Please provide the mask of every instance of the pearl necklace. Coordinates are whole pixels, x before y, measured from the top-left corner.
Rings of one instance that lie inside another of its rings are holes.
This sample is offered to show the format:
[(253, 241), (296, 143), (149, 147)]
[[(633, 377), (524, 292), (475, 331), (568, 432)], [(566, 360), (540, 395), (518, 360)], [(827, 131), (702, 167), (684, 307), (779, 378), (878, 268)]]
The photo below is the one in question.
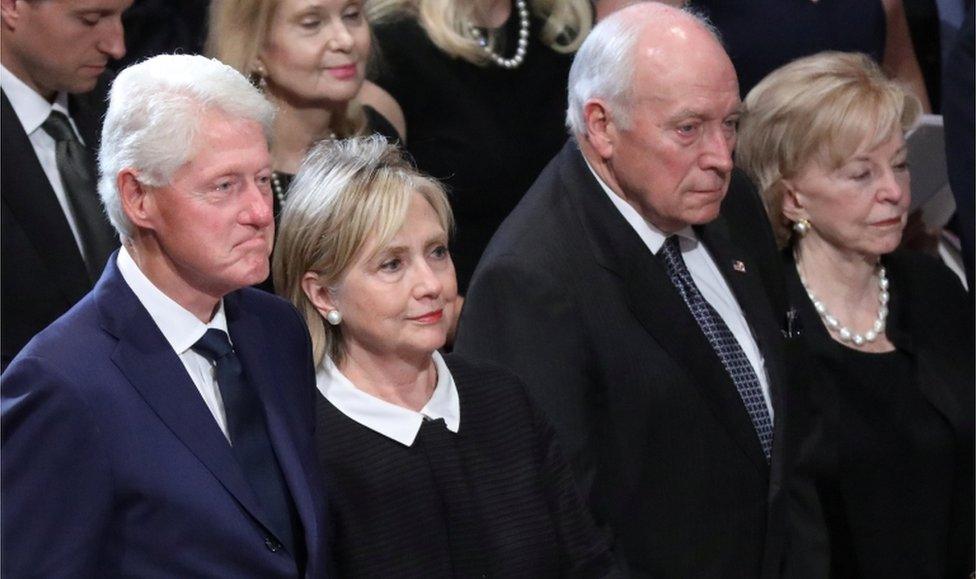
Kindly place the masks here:
[(526, 55), (529, 35), (529, 13), (525, 0), (515, 0), (515, 7), (519, 16), (519, 29), (517, 45), (515, 53), (512, 58), (505, 58), (498, 54), (491, 48), (489, 40), (482, 32), (479, 28), (469, 24), (470, 33), (479, 44), (493, 62), (504, 68), (513, 69), (521, 65)]
[(849, 328), (841, 324), (837, 318), (829, 313), (822, 301), (818, 300), (810, 290), (802, 273), (797, 269), (801, 283), (814, 307), (825, 323), (830, 331), (836, 332), (842, 342), (851, 342), (857, 346), (872, 342), (885, 330), (888, 311), (889, 291), (888, 293), (889, 282), (886, 276), (886, 269), (879, 265), (878, 274), (879, 296), (878, 294), (879, 307), (877, 315), (871, 329), (862, 334), (852, 332)]
[(272, 171), (271, 178), (272, 190), (275, 196), (279, 203), (279, 207), (283, 207), (285, 199), (285, 191), (280, 181), (279, 175), (277, 171)]

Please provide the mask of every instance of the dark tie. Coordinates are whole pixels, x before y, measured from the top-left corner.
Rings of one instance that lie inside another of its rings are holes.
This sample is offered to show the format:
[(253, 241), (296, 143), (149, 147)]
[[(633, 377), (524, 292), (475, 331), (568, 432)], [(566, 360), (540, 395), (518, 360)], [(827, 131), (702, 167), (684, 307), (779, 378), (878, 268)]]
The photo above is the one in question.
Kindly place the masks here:
[(77, 138), (66, 115), (53, 110), (42, 125), (42, 129), (56, 141), (56, 160), (83, 249), (83, 253), (89, 275), (92, 281), (97, 281), (108, 257), (118, 244), (117, 239), (102, 211), (102, 207), (97, 194), (97, 184), (90, 158), (84, 146)]
[(765, 457), (769, 461), (773, 435), (773, 426), (757, 375), (740, 345), (721, 317), (702, 296), (684, 262), (679, 245), (678, 236), (672, 235), (667, 238), (659, 254), (663, 260), (670, 278), (715, 352), (733, 381), (755, 429)]
[(297, 521), (294, 508), (267, 432), (261, 401), (245, 379), (242, 367), (225, 332), (210, 328), (191, 348), (214, 363), (216, 367), (215, 375), (224, 405), (229, 435), (233, 451), (246, 477), (271, 521), (272, 529), (281, 541), (298, 560), (299, 555), (295, 550), (295, 525)]

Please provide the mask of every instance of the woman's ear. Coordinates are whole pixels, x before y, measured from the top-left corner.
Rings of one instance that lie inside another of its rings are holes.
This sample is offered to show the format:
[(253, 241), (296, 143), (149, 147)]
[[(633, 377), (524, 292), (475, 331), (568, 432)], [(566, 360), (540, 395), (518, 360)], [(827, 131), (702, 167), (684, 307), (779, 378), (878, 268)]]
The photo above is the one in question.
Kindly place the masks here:
[(802, 200), (802, 196), (795, 187), (795, 182), (785, 178), (780, 181), (780, 186), (782, 189), (782, 211), (785, 218), (792, 222), (796, 222), (808, 218), (807, 213), (803, 206)]
[(302, 289), (306, 296), (319, 313), (324, 317), (331, 311), (337, 309), (337, 305), (330, 289), (322, 283), (319, 274), (312, 272), (307, 272), (302, 276), (301, 285)]

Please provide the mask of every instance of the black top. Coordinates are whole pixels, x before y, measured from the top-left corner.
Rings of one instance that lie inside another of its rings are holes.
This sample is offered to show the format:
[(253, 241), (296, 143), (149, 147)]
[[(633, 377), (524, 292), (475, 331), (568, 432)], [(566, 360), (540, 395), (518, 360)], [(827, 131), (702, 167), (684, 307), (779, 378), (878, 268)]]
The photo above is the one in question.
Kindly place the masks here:
[[(922, 395), (917, 387), (913, 359), (906, 353), (898, 350), (885, 354), (863, 353), (838, 345), (846, 372), (834, 394), (833, 418), (843, 429), (838, 429), (839, 469), (834, 479), (824, 483), (822, 498), (833, 556), (832, 566), (836, 577), (924, 577), (931, 572), (930, 562), (944, 560), (948, 537), (954, 467), (953, 434), (949, 424)], [(925, 501), (916, 500), (918, 496), (928, 497)]]
[[(565, 141), (566, 86), (572, 55), (558, 53), (540, 42), (541, 20), (532, 16), (526, 57), (520, 67), (506, 70), (494, 64), (479, 66), (449, 56), (434, 45), (414, 19), (402, 19), (375, 27), (380, 65), (374, 80), (397, 100), (404, 112), (408, 134), (408, 148), (419, 169), (444, 182), (448, 187), (457, 225), (452, 251), (461, 291), (465, 291), (472, 272), (492, 234)], [(515, 10), (499, 33), (507, 40), (500, 54), (511, 57), (518, 34), (518, 16)]]
[(827, 50), (865, 53), (878, 62), (882, 61), (886, 32), (885, 12), (880, 0), (692, 0), (690, 5), (703, 11), (718, 30), (738, 76), (741, 95), (745, 96), (767, 74), (795, 59)]
[(351, 420), (320, 395), (317, 407), (317, 447), (323, 470), (331, 483), (328, 495), (333, 526), (331, 549), (338, 577), (604, 577), (613, 571), (607, 548), (584, 509), (549, 426), (530, 405), (520, 383), (510, 374), (495, 367), (477, 365), (453, 355), (445, 359), (458, 387), (461, 416), (458, 433), (450, 433), (442, 420), (424, 422), (412, 446), (408, 447)]
[[(831, 576), (907, 578), (965, 576), (972, 568), (972, 451), (973, 397), (972, 331), (961, 288), (944, 266), (919, 256), (897, 254), (886, 257), (891, 297), (887, 335), (897, 348), (892, 353), (863, 353), (837, 343), (828, 335), (799, 281), (791, 256), (786, 256), (791, 294), (802, 319), (803, 339), (811, 356), (807, 370), (811, 380), (797, 388), (792, 416), (798, 428), (797, 485), (811, 485), (822, 509), (823, 545), (829, 553)], [(802, 551), (809, 543), (793, 541)]]

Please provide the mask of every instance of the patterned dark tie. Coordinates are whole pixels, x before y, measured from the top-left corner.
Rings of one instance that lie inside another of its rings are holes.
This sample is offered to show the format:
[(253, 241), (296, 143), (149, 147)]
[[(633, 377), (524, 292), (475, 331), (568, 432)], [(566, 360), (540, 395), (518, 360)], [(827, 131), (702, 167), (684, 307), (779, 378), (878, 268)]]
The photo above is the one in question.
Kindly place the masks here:
[(215, 375), (224, 405), (229, 435), (234, 453), (246, 477), (270, 519), (275, 533), (297, 560), (295, 525), (297, 521), (292, 502), (267, 432), (262, 405), (255, 391), (246, 381), (241, 364), (233, 349), (225, 332), (210, 328), (191, 348), (215, 364)]
[(768, 462), (770, 457), (773, 435), (773, 426), (757, 375), (740, 345), (721, 317), (701, 294), (684, 262), (679, 245), (678, 236), (672, 235), (667, 238), (659, 254), (663, 260), (670, 278), (715, 352), (733, 381), (755, 429), (764, 454)]
[(102, 211), (102, 207), (97, 194), (97, 185), (90, 159), (85, 148), (77, 138), (67, 118), (63, 113), (53, 110), (42, 125), (42, 129), (56, 141), (56, 159), (58, 170), (63, 182), (81, 242), (85, 262), (91, 281), (97, 281), (108, 257), (118, 245), (118, 241)]

